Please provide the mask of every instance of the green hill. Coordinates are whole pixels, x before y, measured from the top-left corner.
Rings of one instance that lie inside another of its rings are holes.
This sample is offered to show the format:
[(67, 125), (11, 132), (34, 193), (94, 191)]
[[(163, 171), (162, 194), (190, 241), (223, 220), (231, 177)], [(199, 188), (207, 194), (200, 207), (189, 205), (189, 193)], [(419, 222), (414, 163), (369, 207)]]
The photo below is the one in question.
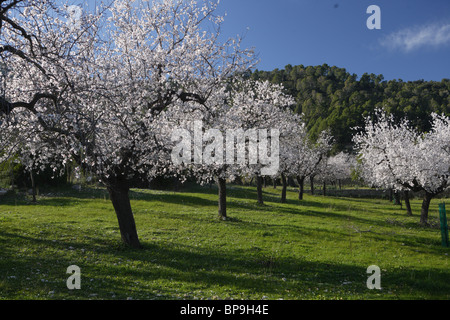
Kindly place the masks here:
[(351, 148), (351, 137), (356, 132), (353, 128), (363, 125), (363, 117), (373, 114), (374, 108), (382, 108), (399, 118), (406, 117), (411, 120), (412, 124), (425, 132), (429, 127), (430, 114), (433, 112), (450, 115), (450, 79), (444, 79), (440, 82), (419, 80), (405, 82), (400, 79), (386, 81), (382, 75), (369, 74), (365, 73), (359, 77), (355, 74), (351, 74), (343, 68), (324, 64), (319, 66), (287, 65), (283, 70), (263, 71), (257, 70), (247, 75), (253, 79), (266, 80), (275, 83), (281, 83), (285, 86), (286, 92), (296, 98), (295, 112), (304, 114), (313, 139), (324, 129), (330, 129), (336, 141), (335, 151), (340, 151)]

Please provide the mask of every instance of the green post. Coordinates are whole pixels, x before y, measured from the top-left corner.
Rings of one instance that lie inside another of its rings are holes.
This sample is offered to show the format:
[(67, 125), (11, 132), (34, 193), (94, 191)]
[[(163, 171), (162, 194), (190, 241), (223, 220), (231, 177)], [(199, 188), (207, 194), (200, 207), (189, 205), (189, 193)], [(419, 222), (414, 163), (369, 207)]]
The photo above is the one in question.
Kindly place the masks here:
[(445, 203), (440, 203), (439, 206), (440, 226), (441, 230), (442, 246), (447, 247), (449, 247), (449, 240), (448, 227), (447, 220), (446, 216)]

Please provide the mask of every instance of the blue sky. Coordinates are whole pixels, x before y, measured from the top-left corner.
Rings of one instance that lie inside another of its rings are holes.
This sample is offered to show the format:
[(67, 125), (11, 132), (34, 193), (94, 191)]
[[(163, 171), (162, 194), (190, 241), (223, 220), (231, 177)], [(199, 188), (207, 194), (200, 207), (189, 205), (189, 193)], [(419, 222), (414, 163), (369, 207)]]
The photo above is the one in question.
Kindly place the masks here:
[[(224, 36), (245, 35), (244, 46), (254, 47), (261, 61), (256, 68), (260, 70), (282, 69), (286, 65), (319, 65), (324, 63), (340, 67), (359, 76), (365, 72), (369, 73), (382, 74), (386, 80), (401, 79), (405, 81), (422, 79), (439, 81), (443, 78), (450, 78), (450, 0), (269, 0), (221, 0), (219, 11), (228, 13), (222, 28)], [(368, 30), (366, 22), (371, 15), (365, 12), (370, 5), (378, 5), (381, 11), (381, 29)]]
[[(349, 72), (360, 76), (364, 73), (382, 74), (386, 80), (399, 79), (406, 81), (423, 79), (439, 81), (444, 78), (450, 78), (450, 0), (224, 0), (220, 0), (218, 14), (226, 14), (222, 30), (224, 37), (234, 37), (238, 34), (245, 35), (243, 44), (247, 47), (254, 47), (260, 60), (257, 69), (264, 70), (283, 69), (287, 64), (296, 65), (320, 65), (325, 63), (329, 65), (344, 68)], [(370, 15), (366, 12), (369, 5), (378, 5), (381, 11), (381, 29), (369, 30), (365, 24)], [(86, 0), (68, 0), (76, 5)], [(87, 0), (91, 4), (101, 0)]]

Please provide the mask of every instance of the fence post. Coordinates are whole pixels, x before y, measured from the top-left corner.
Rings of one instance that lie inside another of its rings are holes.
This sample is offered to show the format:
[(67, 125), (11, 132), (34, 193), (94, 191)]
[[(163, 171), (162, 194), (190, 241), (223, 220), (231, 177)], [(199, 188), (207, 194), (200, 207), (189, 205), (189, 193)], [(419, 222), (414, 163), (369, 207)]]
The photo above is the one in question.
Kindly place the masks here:
[(449, 247), (449, 242), (448, 227), (447, 220), (446, 216), (445, 203), (440, 203), (439, 206), (440, 226), (441, 230), (442, 246), (447, 247)]

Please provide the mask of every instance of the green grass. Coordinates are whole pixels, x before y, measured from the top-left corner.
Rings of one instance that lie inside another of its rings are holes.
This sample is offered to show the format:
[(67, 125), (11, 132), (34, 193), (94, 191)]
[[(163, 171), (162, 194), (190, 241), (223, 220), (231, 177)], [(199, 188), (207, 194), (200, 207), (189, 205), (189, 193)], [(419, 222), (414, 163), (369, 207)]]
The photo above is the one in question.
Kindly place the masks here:
[[(121, 244), (116, 217), (106, 192), (101, 189), (90, 189), (85, 191), (59, 190), (51, 194), (41, 193), (36, 204), (29, 203), (26, 198), (12, 195), (0, 199), (0, 299), (292, 299), (450, 299), (450, 271), (448, 263), (449, 249), (441, 246), (439, 227), (420, 227), (419, 222), (420, 200), (411, 201), (415, 215), (407, 218), (405, 211), (385, 200), (328, 197), (305, 195), (303, 202), (297, 201), (295, 189), (289, 190), (287, 204), (279, 203), (280, 189), (264, 188), (265, 205), (257, 205), (254, 187), (228, 186), (228, 221), (218, 221), (217, 216), (217, 189), (196, 187), (187, 192), (132, 190), (131, 197), (138, 233), (144, 248), (140, 250), (126, 248)], [(381, 267), (381, 290), (369, 290), (365, 284), (369, 275), (365, 272), (370, 264)], [(81, 268), (81, 290), (68, 290), (66, 268), (75, 264)], [(430, 221), (437, 222), (439, 200), (433, 200), (430, 209)]]

